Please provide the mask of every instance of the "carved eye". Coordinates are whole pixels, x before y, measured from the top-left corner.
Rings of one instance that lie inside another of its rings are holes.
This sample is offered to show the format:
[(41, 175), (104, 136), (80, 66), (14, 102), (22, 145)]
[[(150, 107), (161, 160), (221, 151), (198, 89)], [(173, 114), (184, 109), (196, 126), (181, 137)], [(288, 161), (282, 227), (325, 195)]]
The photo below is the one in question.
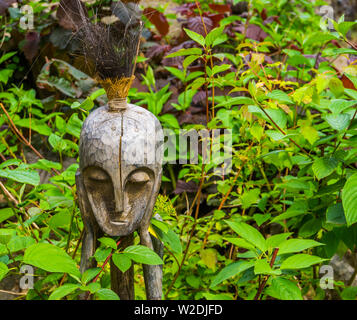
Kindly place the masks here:
[(109, 178), (106, 172), (100, 169), (91, 169), (89, 175), (89, 179), (96, 181), (103, 182), (108, 181)]
[(131, 175), (130, 179), (129, 177), (129, 182), (137, 184), (143, 184), (147, 183), (150, 179), (149, 175), (146, 173), (142, 171), (141, 172), (137, 172)]

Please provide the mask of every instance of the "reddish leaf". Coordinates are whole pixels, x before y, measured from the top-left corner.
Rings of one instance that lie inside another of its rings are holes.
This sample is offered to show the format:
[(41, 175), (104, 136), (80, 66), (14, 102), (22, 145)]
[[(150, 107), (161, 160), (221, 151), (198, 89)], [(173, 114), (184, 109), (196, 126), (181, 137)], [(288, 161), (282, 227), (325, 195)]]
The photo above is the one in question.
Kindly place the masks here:
[(17, 2), (17, 0), (0, 0), (0, 15), (3, 15), (6, 11), (11, 5), (12, 4)]
[[(205, 37), (206, 36), (206, 30), (207, 32), (208, 34), (213, 28), (213, 22), (210, 18), (206, 17), (201, 18), (200, 16), (196, 16), (198, 17), (193, 17), (188, 19), (187, 24), (187, 28)], [(203, 23), (202, 22), (203, 19)]]
[[(246, 37), (257, 41), (263, 41), (268, 35), (258, 26), (253, 24), (249, 24), (246, 31)], [(243, 24), (240, 25), (234, 28), (234, 30), (239, 31), (237, 32), (244, 33), (245, 28)]]
[(216, 12), (221, 13), (226, 13), (226, 12), (230, 13), (231, 11), (231, 6), (227, 4), (228, 5), (220, 4), (209, 4), (210, 9)]
[(151, 8), (146, 8), (143, 13), (144, 13), (145, 17), (153, 24), (154, 24), (156, 28), (162, 36), (166, 36), (168, 34), (169, 30), (169, 24), (164, 14), (155, 9), (150, 7)]
[(267, 10), (268, 9), (264, 8), (261, 13), (262, 14), (260, 14), (263, 21), (267, 19)]
[(25, 43), (22, 49), (27, 60), (32, 61), (35, 56), (37, 55), (39, 48), (40, 39), (40, 35), (36, 32), (28, 32), (26, 35), (25, 39)]
[(219, 24), (221, 20), (225, 18), (225, 14), (219, 13), (221, 14), (209, 14), (208, 17), (212, 20), (213, 24), (213, 28), (219, 27)]
[(160, 56), (167, 53), (167, 52), (171, 50), (171, 46), (169, 45), (162, 45), (158, 44), (149, 48), (146, 53), (146, 57), (148, 58), (152, 58)]
[(357, 90), (352, 82), (347, 76), (343, 74), (341, 78), (340, 79), (342, 82), (345, 88), (350, 89)]
[(195, 16), (196, 15), (194, 11), (197, 7), (195, 3), (187, 3), (177, 7), (174, 9), (177, 13), (187, 17)]
[(176, 188), (174, 192), (174, 194), (180, 194), (184, 192), (193, 193), (197, 192), (198, 190), (198, 186), (192, 181), (186, 182), (182, 180), (178, 180), (177, 183)]

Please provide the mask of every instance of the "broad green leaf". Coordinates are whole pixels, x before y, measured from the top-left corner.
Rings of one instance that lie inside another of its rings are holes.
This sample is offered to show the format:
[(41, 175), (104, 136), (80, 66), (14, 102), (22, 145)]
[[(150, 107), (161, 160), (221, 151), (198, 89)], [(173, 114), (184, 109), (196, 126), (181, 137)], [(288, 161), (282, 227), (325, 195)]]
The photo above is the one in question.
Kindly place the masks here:
[(124, 253), (114, 253), (112, 257), (113, 263), (118, 267), (120, 271), (125, 272), (130, 268), (132, 263), (130, 258)]
[(343, 290), (341, 294), (341, 298), (344, 300), (356, 300), (357, 296), (357, 287), (355, 286), (351, 287), (347, 287), (344, 289)]
[(326, 260), (316, 256), (305, 254), (299, 254), (288, 257), (286, 260), (285, 259), (281, 265), (281, 269), (301, 269), (309, 267), (313, 265), (318, 264)]
[(293, 104), (293, 102), (291, 98), (290, 98), (288, 94), (283, 91), (279, 90), (275, 90), (267, 94), (267, 98), (279, 101), (280, 102), (289, 104)]
[(0, 209), (0, 223), (1, 223), (6, 220), (8, 219), (14, 215), (14, 213), (12, 209), (13, 208), (3, 208), (5, 209)]
[(256, 188), (257, 189), (252, 189), (248, 191), (245, 191), (241, 198), (242, 204), (242, 208), (245, 209), (249, 208), (250, 207), (254, 204), (256, 204), (259, 199), (260, 191), (260, 189)]
[(103, 238), (99, 238), (98, 241), (102, 243), (105, 246), (111, 248), (115, 250), (117, 249), (117, 245), (115, 241), (111, 238), (105, 237), (101, 237)]
[(48, 171), (51, 171), (51, 169), (61, 170), (62, 168), (62, 167), (61, 163), (51, 161), (44, 159), (40, 159), (35, 163), (30, 165), (29, 167), (35, 169), (40, 169)]
[(297, 285), (293, 282), (287, 279), (281, 277), (277, 277), (272, 280), (271, 286), (266, 289), (265, 293), (273, 297), (274, 298), (281, 300), (303, 300), (302, 295), (300, 290)]
[(95, 294), (96, 298), (99, 300), (120, 300), (118, 296), (114, 291), (110, 290), (111, 289), (101, 288), (103, 289), (99, 289)]
[(256, 250), (255, 246), (250, 243), (247, 241), (241, 238), (237, 238), (227, 237), (228, 238), (224, 238), (224, 240), (228, 241), (233, 244), (239, 248), (243, 248), (249, 250), (255, 251)]
[(320, 219), (317, 219), (313, 218), (309, 220), (301, 226), (298, 233), (300, 237), (305, 238), (309, 237), (315, 234), (321, 229), (322, 223)]
[(0, 281), (6, 276), (9, 270), (7, 266), (7, 265), (2, 262), (0, 262)]
[(203, 36), (191, 30), (184, 28), (185, 31), (188, 36), (194, 41), (204, 47), (205, 45), (205, 40)]
[(342, 202), (346, 218), (347, 224), (349, 227), (357, 221), (357, 173), (356, 173), (351, 176), (348, 179), (342, 191)]
[(13, 180), (21, 183), (28, 184), (36, 186), (39, 185), (40, 181), (40, 177), (37, 171), (29, 169), (19, 167), (17, 168), (12, 170), (8, 168), (2, 169), (0, 169), (0, 177), (1, 177)]
[(328, 176), (333, 173), (333, 171), (337, 168), (338, 162), (338, 160), (332, 157), (325, 157), (323, 158), (319, 158), (315, 160), (312, 166), (312, 169), (316, 177), (320, 180)]
[(206, 266), (214, 271), (216, 270), (217, 258), (217, 252), (216, 250), (212, 248), (208, 248), (208, 249), (201, 250), (200, 255), (201, 258), (203, 262)]
[(29, 236), (13, 236), (10, 240), (7, 245), (8, 249), (11, 253), (13, 252), (17, 252), (23, 250), (27, 248), (35, 243), (35, 239)]
[(279, 234), (273, 235), (266, 239), (266, 241), (267, 247), (273, 249), (279, 247), (279, 245), (289, 237), (292, 233), (283, 233)]
[(330, 114), (325, 116), (324, 117), (324, 118), (332, 128), (338, 131), (340, 131), (345, 130), (348, 126), (350, 122), (350, 116), (347, 114)]
[(266, 251), (266, 242), (263, 236), (258, 230), (251, 226), (245, 223), (241, 222), (225, 221), (237, 234), (255, 246), (263, 252)]
[(341, 80), (337, 78), (331, 78), (329, 82), (329, 87), (332, 92), (337, 98), (344, 94), (344, 86)]
[(92, 268), (85, 271), (82, 275), (81, 282), (84, 284), (86, 284), (97, 276), (101, 270), (101, 268), (97, 267), (99, 268)]
[(313, 240), (305, 239), (290, 239), (283, 242), (279, 245), (279, 248), (278, 255), (289, 253), (293, 253), (298, 252), (314, 247), (323, 245), (323, 244)]
[(355, 105), (357, 102), (356, 100), (351, 101), (347, 100), (339, 99), (333, 99), (329, 105), (328, 108), (333, 114), (339, 114)]
[(51, 294), (48, 299), (49, 300), (59, 300), (66, 296), (70, 294), (80, 287), (80, 285), (78, 284), (64, 284), (64, 285), (55, 289)]
[(279, 270), (273, 270), (270, 266), (266, 259), (260, 259), (256, 261), (255, 262), (254, 268), (254, 272), (256, 275), (263, 274), (273, 275), (277, 275), (281, 274), (281, 271)]
[(225, 280), (231, 277), (238, 275), (244, 271), (254, 266), (254, 262), (252, 261), (240, 261), (232, 263), (221, 270), (213, 280), (210, 286), (210, 288), (212, 288), (216, 286)]
[(1, 64), (12, 57), (13, 56), (18, 52), (9, 52), (1, 56), (0, 60), (0, 64)]
[(27, 248), (24, 255), (23, 262), (34, 266), (50, 272), (60, 272), (67, 273), (73, 276), (77, 279), (79, 279), (81, 275), (74, 260), (63, 250), (53, 245), (45, 243), (39, 243), (31, 246), (32, 247)]
[(166, 71), (167, 70), (173, 75), (181, 81), (183, 82), (187, 82), (185, 81), (186, 75), (185, 77), (185, 72), (184, 72), (177, 68), (171, 67), (165, 67)]
[(130, 246), (125, 249), (124, 252), (128, 257), (136, 262), (151, 265), (159, 265), (164, 264), (162, 260), (154, 251), (150, 249), (145, 246), (139, 245), (133, 245), (135, 246)]
[(224, 28), (225, 27), (218, 27), (220, 28), (216, 28), (210, 31), (206, 37), (205, 42), (205, 43), (207, 46), (211, 46), (215, 41), (218, 37), (222, 35)]
[(220, 103), (219, 104), (218, 103), (216, 107), (229, 106), (231, 106), (243, 104), (253, 104), (254, 102), (251, 98), (247, 97), (234, 97), (232, 98), (228, 98), (228, 100)]
[(329, 207), (327, 210), (326, 215), (326, 222), (329, 223), (335, 224), (342, 225), (346, 224), (346, 220), (344, 211), (342, 203), (338, 203), (334, 205)]
[(177, 51), (166, 56), (165, 59), (168, 58), (172, 58), (180, 56), (198, 55), (200, 56), (202, 53), (202, 49), (198, 48), (190, 48), (188, 49), (181, 49)]

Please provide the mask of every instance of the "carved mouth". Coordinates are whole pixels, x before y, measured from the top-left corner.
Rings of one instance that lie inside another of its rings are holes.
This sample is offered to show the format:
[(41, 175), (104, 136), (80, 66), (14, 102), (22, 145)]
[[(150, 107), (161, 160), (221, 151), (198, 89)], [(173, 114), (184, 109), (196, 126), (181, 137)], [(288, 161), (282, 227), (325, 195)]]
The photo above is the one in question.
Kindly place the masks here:
[(111, 221), (112, 224), (117, 225), (126, 225), (127, 223), (127, 221)]
[(124, 219), (123, 220), (122, 213), (115, 212), (110, 214), (110, 222), (115, 225), (124, 225), (128, 223), (128, 221)]

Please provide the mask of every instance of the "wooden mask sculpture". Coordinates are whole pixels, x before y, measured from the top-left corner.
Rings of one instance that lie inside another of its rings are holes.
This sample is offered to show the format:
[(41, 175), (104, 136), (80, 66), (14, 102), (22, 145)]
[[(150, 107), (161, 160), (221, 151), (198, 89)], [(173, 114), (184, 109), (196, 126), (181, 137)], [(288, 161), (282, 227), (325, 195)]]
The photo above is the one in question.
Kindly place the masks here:
[[(140, 107), (127, 103), (127, 95), (134, 77), (135, 62), (141, 33), (140, 13), (136, 2), (120, 1), (113, 3), (112, 12), (119, 18), (110, 28), (106, 25), (90, 22), (83, 4), (78, 0), (78, 6), (72, 9), (71, 17), (77, 35), (83, 43), (84, 52), (94, 65), (98, 80), (105, 88), (109, 101), (107, 105), (91, 112), (84, 123), (81, 133), (79, 150), (80, 164), (76, 177), (78, 200), (85, 228), (82, 249), (81, 272), (96, 266), (93, 257), (97, 247), (97, 239), (103, 235), (120, 237), (120, 247), (124, 248), (133, 244), (134, 232), (138, 231), (141, 244), (146, 246), (162, 255), (162, 244), (155, 238), (151, 237), (148, 230), (156, 198), (158, 194), (161, 182), (163, 153), (162, 149), (163, 135), (160, 123), (152, 113)], [(111, 275), (112, 289), (123, 299), (134, 299), (134, 290), (133, 267), (123, 273), (111, 262)], [(147, 296), (149, 300), (162, 298), (162, 266), (143, 265), (144, 276)], [(61, 5), (65, 8), (66, 1), (61, 1)]]

